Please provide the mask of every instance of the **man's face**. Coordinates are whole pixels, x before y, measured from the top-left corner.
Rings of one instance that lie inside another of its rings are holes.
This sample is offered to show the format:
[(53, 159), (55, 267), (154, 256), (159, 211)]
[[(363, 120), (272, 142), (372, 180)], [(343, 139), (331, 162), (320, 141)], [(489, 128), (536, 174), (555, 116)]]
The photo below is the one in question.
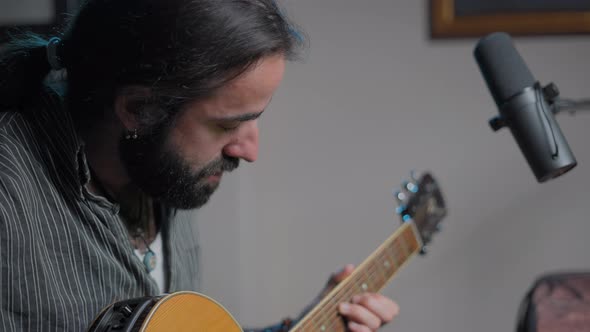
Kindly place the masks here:
[(257, 159), (258, 147), (258, 131), (257, 120), (269, 103), (274, 92), (278, 88), (284, 73), (285, 61), (283, 55), (274, 55), (262, 59), (249, 70), (219, 89), (214, 96), (188, 105), (171, 124), (154, 128), (144, 132), (140, 131), (140, 137), (135, 140), (121, 139), (120, 146), (121, 157), (131, 180), (148, 195), (173, 207), (183, 209), (197, 208), (206, 203), (219, 184), (223, 173), (231, 171), (237, 167), (241, 158), (251, 163)]

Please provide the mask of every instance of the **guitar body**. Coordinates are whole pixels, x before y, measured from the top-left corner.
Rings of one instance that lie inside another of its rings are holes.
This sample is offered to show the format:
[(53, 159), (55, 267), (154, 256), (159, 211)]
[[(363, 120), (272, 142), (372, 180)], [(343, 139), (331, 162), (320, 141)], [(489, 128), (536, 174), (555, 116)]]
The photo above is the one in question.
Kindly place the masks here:
[(133, 299), (114, 303), (104, 309), (91, 325), (88, 332), (107, 332), (114, 331), (129, 332), (133, 331), (144, 332), (163, 332), (167, 331), (184, 332), (200, 331), (205, 332), (242, 332), (241, 327), (226, 309), (214, 300), (204, 295), (194, 292), (179, 292), (166, 295)]

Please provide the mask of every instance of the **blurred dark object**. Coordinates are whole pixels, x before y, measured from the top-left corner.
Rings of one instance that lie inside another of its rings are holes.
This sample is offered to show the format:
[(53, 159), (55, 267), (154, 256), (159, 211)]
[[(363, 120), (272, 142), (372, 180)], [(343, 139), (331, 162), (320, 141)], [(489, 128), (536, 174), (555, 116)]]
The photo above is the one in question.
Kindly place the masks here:
[(523, 300), (521, 304), (518, 320), (517, 332), (554, 332), (563, 331), (590, 332), (590, 272), (577, 272), (573, 273), (556, 273), (543, 275), (535, 282)]
[(10, 21), (9, 23), (0, 21), (0, 44), (9, 40), (10, 34), (18, 34), (29, 31), (44, 35), (51, 35), (59, 33), (59, 28), (64, 24), (67, 17), (68, 12), (71, 12), (78, 4), (80, 0), (44, 0), (53, 2), (54, 12), (50, 21), (45, 24), (32, 24), (29, 22), (18, 22)]

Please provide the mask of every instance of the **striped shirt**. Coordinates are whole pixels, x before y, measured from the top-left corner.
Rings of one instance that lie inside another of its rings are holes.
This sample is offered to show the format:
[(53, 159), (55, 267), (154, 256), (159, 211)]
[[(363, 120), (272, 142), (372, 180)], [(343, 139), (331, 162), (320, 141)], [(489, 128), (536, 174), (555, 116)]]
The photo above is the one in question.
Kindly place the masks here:
[[(162, 293), (134, 251), (125, 226), (119, 215), (119, 206), (89, 192), (85, 186), (91, 179), (84, 152), (84, 144), (78, 136), (70, 115), (64, 111), (61, 97), (52, 92), (44, 92), (20, 111), (0, 111), (0, 331), (85, 331), (103, 308), (116, 301)], [(190, 211), (167, 211), (162, 211), (161, 235), (164, 258), (164, 291), (169, 292), (184, 290), (198, 291), (200, 281), (197, 236)], [(286, 331), (289, 324), (282, 323), (269, 327), (247, 331)]]
[[(45, 92), (20, 111), (0, 111), (0, 331), (85, 331), (101, 309), (115, 301), (160, 293), (158, 287), (134, 252), (125, 227), (118, 213), (119, 207), (106, 199), (92, 194), (86, 188), (90, 175), (84, 152), (84, 144), (76, 133), (71, 117), (63, 108), (61, 98), (54, 93)], [(162, 241), (165, 258), (165, 291), (170, 292), (182, 290), (199, 290), (199, 248), (196, 242), (196, 234), (190, 212), (163, 211)]]
[[(89, 192), (86, 187), (91, 178), (84, 152), (84, 145), (77, 134), (70, 115), (64, 111), (61, 97), (52, 92), (45, 92), (20, 110), (0, 112), (0, 331), (85, 331), (103, 308), (116, 301), (162, 293), (134, 251), (125, 226), (119, 215), (119, 206)], [(200, 282), (197, 236), (190, 211), (167, 211), (162, 211), (161, 231), (166, 292), (185, 290), (198, 291)], [(286, 331), (289, 324), (281, 323), (262, 329), (245, 329), (249, 331)]]

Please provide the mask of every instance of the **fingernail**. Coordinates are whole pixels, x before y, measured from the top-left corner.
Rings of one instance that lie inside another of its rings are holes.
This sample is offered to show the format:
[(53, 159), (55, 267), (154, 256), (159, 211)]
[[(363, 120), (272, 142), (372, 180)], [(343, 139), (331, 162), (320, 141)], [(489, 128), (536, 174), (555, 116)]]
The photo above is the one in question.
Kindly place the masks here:
[(350, 310), (350, 305), (347, 303), (341, 303), (339, 306), (339, 311), (344, 314), (348, 313)]

